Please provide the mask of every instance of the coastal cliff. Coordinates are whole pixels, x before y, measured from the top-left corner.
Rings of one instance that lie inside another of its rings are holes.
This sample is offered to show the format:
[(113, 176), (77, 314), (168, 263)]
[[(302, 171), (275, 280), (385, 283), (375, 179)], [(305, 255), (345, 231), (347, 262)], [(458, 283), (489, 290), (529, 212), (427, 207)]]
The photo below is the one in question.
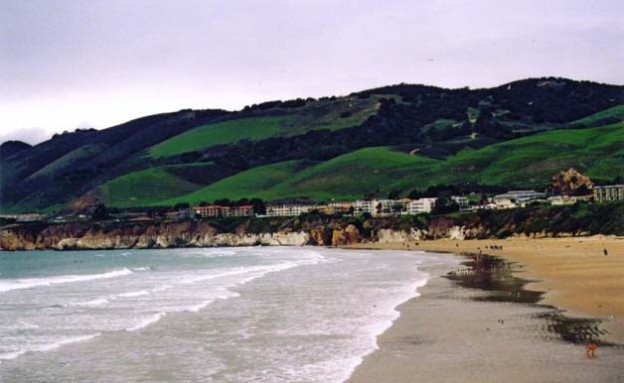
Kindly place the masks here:
[(276, 229), (269, 227), (264, 231), (258, 231), (259, 227), (252, 227), (249, 221), (244, 221), (227, 233), (206, 222), (195, 221), (125, 224), (84, 223), (13, 225), (0, 229), (0, 249), (12, 251), (17, 250), (79, 250), (102, 249), (136, 249), (197, 247), (257, 246), (343, 246), (365, 242), (400, 242), (408, 239), (447, 238), (462, 239), (473, 236), (465, 228), (452, 225), (452, 221), (433, 220), (427, 227), (413, 231), (400, 228), (394, 220), (370, 220), (358, 225), (341, 219), (334, 219), (327, 221), (313, 221), (302, 224), (288, 220)]
[(57, 224), (49, 223), (29, 223), (8, 225), (0, 228), (0, 250), (41, 250), (46, 249), (65, 250), (194, 247), (275, 245), (284, 246), (342, 246), (359, 243), (377, 243), (402, 242), (408, 240), (451, 239), (460, 240), (515, 237), (535, 237), (581, 236), (598, 234), (615, 235), (624, 235), (624, 204), (584, 205), (555, 208), (531, 208), (501, 211), (488, 211), (442, 216), (398, 216), (369, 218), (314, 215), (295, 217), (248, 218), (217, 221), (159, 221), (137, 222), (81, 222)]
[[(186, 222), (175, 222), (126, 225), (113, 224), (105, 225), (93, 223), (13, 225), (0, 229), (0, 249), (9, 251), (22, 250), (63, 250), (171, 248), (182, 247), (216, 247), (239, 246), (342, 246), (363, 242), (374, 242), (387, 239), (392, 229), (362, 230), (353, 224), (335, 221), (330, 224), (313, 223), (297, 230), (287, 226), (275, 231), (254, 232), (247, 222), (240, 225), (231, 232), (219, 232), (217, 228), (205, 222), (188, 221)], [(406, 232), (397, 231), (396, 237), (410, 235)]]
[(59, 250), (120, 249), (131, 249), (190, 247), (243, 246), (265, 245), (272, 246), (298, 246), (310, 244), (311, 238), (309, 233), (302, 232), (282, 231), (271, 233), (247, 233), (243, 232), (223, 233), (218, 233), (215, 228), (206, 223), (189, 221), (158, 224), (106, 227), (91, 224), (79, 224), (51, 225), (43, 227), (30, 226), (22, 226), (5, 228), (0, 231), (0, 248), (4, 250), (42, 250), (46, 249)]
[(108, 249), (140, 249), (194, 247), (225, 247), (248, 246), (344, 246), (359, 243), (386, 243), (445, 238), (460, 240), (481, 238), (487, 231), (482, 227), (470, 227), (454, 225), (452, 221), (444, 220), (434, 220), (427, 227), (415, 229), (390, 228), (388, 222), (375, 222), (374, 227), (358, 228), (355, 224), (335, 222), (328, 226), (321, 225), (294, 230), (287, 228), (273, 232), (254, 233), (246, 231), (244, 227), (239, 227), (233, 232), (218, 232), (216, 228), (204, 222), (177, 222), (110, 227), (103, 227), (97, 224), (26, 225), (6, 227), (0, 230), (0, 249), (9, 251), (22, 250), (85, 250)]

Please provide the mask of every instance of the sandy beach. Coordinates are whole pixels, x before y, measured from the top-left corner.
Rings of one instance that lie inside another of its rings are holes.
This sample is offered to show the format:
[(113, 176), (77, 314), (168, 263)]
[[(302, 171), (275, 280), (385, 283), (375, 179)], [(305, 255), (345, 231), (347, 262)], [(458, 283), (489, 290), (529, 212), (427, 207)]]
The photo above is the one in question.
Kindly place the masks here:
[[(359, 248), (424, 250), (438, 252), (489, 254), (501, 257), (509, 271), (497, 276), (480, 276), (469, 273), (468, 281), (463, 279), (464, 266), (458, 266), (458, 278), (448, 277), (448, 270), (429, 269), (432, 279), (418, 291), (423, 295), (400, 306), (401, 317), (378, 340), (379, 349), (368, 356), (356, 370), (348, 382), (413, 382), (426, 378), (428, 382), (624, 382), (624, 320), (624, 240), (620, 238), (588, 237), (583, 238), (458, 241), (445, 240), (382, 244), (359, 244)], [(586, 355), (585, 345), (596, 340), (602, 344), (594, 358)], [(471, 257), (458, 256), (458, 262), (470, 262)]]
[(412, 249), (460, 253), (480, 253), (501, 256), (506, 260), (517, 263), (516, 275), (534, 282), (525, 287), (531, 290), (545, 292), (541, 304), (554, 306), (565, 311), (568, 316), (602, 319), (602, 327), (610, 332), (603, 337), (608, 341), (624, 344), (624, 238), (616, 237), (595, 236), (593, 237), (525, 239), (518, 238), (499, 240), (473, 240), (467, 241), (443, 240), (377, 244), (361, 244), (353, 246), (380, 249)]

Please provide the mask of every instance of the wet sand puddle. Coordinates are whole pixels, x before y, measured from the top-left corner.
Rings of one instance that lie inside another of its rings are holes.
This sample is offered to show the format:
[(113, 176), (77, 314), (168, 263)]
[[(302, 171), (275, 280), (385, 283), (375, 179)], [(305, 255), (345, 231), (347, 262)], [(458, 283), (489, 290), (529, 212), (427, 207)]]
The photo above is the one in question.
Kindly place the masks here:
[(593, 318), (581, 318), (566, 316), (564, 311), (551, 306), (539, 304), (545, 292), (525, 290), (525, 286), (533, 281), (521, 278), (513, 274), (522, 271), (522, 265), (506, 261), (500, 257), (490, 255), (473, 253), (460, 253), (466, 257), (466, 261), (462, 262), (463, 267), (449, 273), (444, 277), (465, 288), (474, 289), (486, 292), (470, 299), (478, 301), (517, 303), (549, 308), (548, 312), (541, 312), (533, 316), (545, 322), (540, 330), (556, 335), (565, 341), (577, 344), (594, 344), (604, 347), (612, 347), (624, 349), (624, 345), (608, 342), (600, 339), (609, 333), (601, 327), (602, 320)]

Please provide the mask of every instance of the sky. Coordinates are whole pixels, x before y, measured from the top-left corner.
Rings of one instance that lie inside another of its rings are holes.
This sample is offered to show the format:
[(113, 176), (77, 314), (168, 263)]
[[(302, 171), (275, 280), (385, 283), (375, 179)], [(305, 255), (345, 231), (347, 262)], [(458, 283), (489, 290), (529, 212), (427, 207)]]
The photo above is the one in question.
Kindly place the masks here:
[(100, 130), (141, 116), (187, 108), (237, 110), (249, 104), (270, 100), (341, 95), (364, 89), (403, 82), (452, 87), (489, 87), (528, 77), (554, 76), (624, 85), (624, 3), (620, 0), (359, 0), (282, 0), (260, 1), (226, 0), (0, 0), (0, 143), (13, 138), (35, 144), (50, 138), (55, 132), (92, 127)]

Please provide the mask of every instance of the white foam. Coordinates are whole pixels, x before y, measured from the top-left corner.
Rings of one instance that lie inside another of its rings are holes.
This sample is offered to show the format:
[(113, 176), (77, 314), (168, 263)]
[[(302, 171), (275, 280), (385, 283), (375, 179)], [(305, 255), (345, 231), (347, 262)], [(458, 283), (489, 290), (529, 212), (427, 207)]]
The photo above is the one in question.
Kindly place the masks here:
[(28, 353), (39, 352), (46, 352), (55, 350), (63, 346), (73, 343), (81, 342), (89, 340), (97, 337), (101, 335), (101, 333), (96, 333), (87, 335), (74, 337), (62, 339), (56, 342), (28, 347), (17, 351), (8, 353), (0, 354), (0, 362), (3, 360), (11, 360)]
[(9, 325), (3, 325), (3, 329), (16, 330), (20, 331), (27, 330), (32, 330), (40, 328), (40, 326), (39, 325), (28, 322), (21, 320), (16, 320), (18, 321), (12, 323), (10, 322), (9, 321)]
[(94, 299), (82, 302), (73, 303), (67, 304), (70, 306), (100, 306), (106, 304), (110, 302), (108, 299), (104, 298), (97, 298), (95, 299)]
[(217, 250), (210, 250), (202, 255), (215, 257), (230, 256), (237, 255), (236, 251), (229, 250), (219, 249)]
[(388, 329), (393, 325), (396, 320), (400, 317), (401, 312), (396, 308), (409, 300), (420, 296), (421, 294), (417, 292), (418, 288), (426, 285), (429, 279), (429, 274), (425, 273), (421, 273), (420, 277), (412, 284), (408, 285), (404, 288), (400, 297), (399, 297), (392, 303), (393, 307), (388, 320), (377, 322), (366, 328), (369, 328), (370, 349), (354, 358), (350, 359), (351, 363), (345, 364), (345, 372), (349, 372), (342, 381), (346, 381), (352, 375), (355, 370), (363, 361), (366, 356), (379, 349), (378, 338)]
[(124, 293), (119, 294), (114, 297), (124, 298), (133, 297), (137, 297), (142, 296), (149, 295), (150, 292), (147, 290), (138, 290), (140, 291), (135, 291)]
[(0, 292), (5, 292), (19, 289), (23, 289), (69, 283), (84, 282), (94, 280), (120, 277), (121, 276), (132, 274), (131, 270), (126, 268), (122, 269), (100, 274), (74, 275), (65, 275), (43, 278), (9, 279), (0, 281)]
[(142, 320), (137, 324), (134, 326), (127, 328), (126, 327), (126, 331), (132, 332), (137, 331), (157, 322), (163, 317), (167, 314), (163, 312), (160, 312)]
[(149, 267), (137, 267), (139, 268), (134, 268), (131, 270), (136, 271), (146, 271), (152, 269)]
[(106, 298), (97, 298), (86, 301), (74, 303), (70, 303), (65, 306), (79, 306), (77, 307), (85, 306), (89, 307), (90, 306), (101, 306), (116, 300), (120, 298), (130, 298), (143, 296), (151, 294), (149, 290), (140, 290), (138, 291), (133, 291), (125, 293), (115, 294), (117, 295), (111, 295)]
[(180, 255), (184, 257), (199, 258), (209, 258), (226, 257), (243, 255), (239, 252), (226, 249), (207, 249), (200, 252), (189, 252)]
[(217, 300), (223, 300), (240, 296), (240, 294), (236, 292), (231, 291), (226, 288), (219, 289), (219, 294), (213, 297), (198, 304), (193, 305), (186, 307), (181, 311), (185, 312), (189, 312), (194, 313), (199, 311), (209, 306), (209, 305)]
[(170, 284), (166, 284), (164, 285), (153, 289), (150, 291), (156, 292), (160, 292), (168, 290), (172, 288), (174, 286)]
[[(298, 263), (290, 262), (285, 262), (275, 265), (243, 267), (232, 270), (207, 275), (203, 275), (191, 277), (179, 281), (173, 285), (169, 284), (150, 290), (153, 292), (161, 292), (173, 288), (177, 285), (189, 285), (201, 282), (240, 275), (243, 277), (220, 288), (222, 293), (212, 298), (193, 305), (181, 308), (167, 310), (153, 315), (143, 320), (136, 325), (125, 329), (128, 331), (136, 331), (142, 329), (158, 322), (162, 317), (168, 313), (187, 312), (195, 313), (207, 307), (217, 299), (227, 299), (241, 295), (228, 289), (237, 286), (242, 285), (273, 272), (277, 272), (301, 265), (306, 264), (316, 264), (323, 259), (315, 259), (313, 260), (303, 260)], [(128, 297), (146, 295), (151, 292), (143, 289), (142, 291), (119, 294), (114, 297)]]
[(207, 300), (196, 305), (190, 306), (184, 309), (183, 311), (186, 312), (190, 312), (195, 313), (209, 306), (215, 299), (210, 299), (212, 300)]
[(297, 266), (297, 264), (290, 262), (284, 262), (284, 263), (276, 265), (242, 267), (227, 271), (212, 274), (189, 277), (177, 283), (182, 285), (193, 284), (199, 282), (240, 275), (244, 275), (249, 274), (249, 276), (238, 281), (234, 284), (242, 284), (267, 274), (267, 273), (279, 271)]

